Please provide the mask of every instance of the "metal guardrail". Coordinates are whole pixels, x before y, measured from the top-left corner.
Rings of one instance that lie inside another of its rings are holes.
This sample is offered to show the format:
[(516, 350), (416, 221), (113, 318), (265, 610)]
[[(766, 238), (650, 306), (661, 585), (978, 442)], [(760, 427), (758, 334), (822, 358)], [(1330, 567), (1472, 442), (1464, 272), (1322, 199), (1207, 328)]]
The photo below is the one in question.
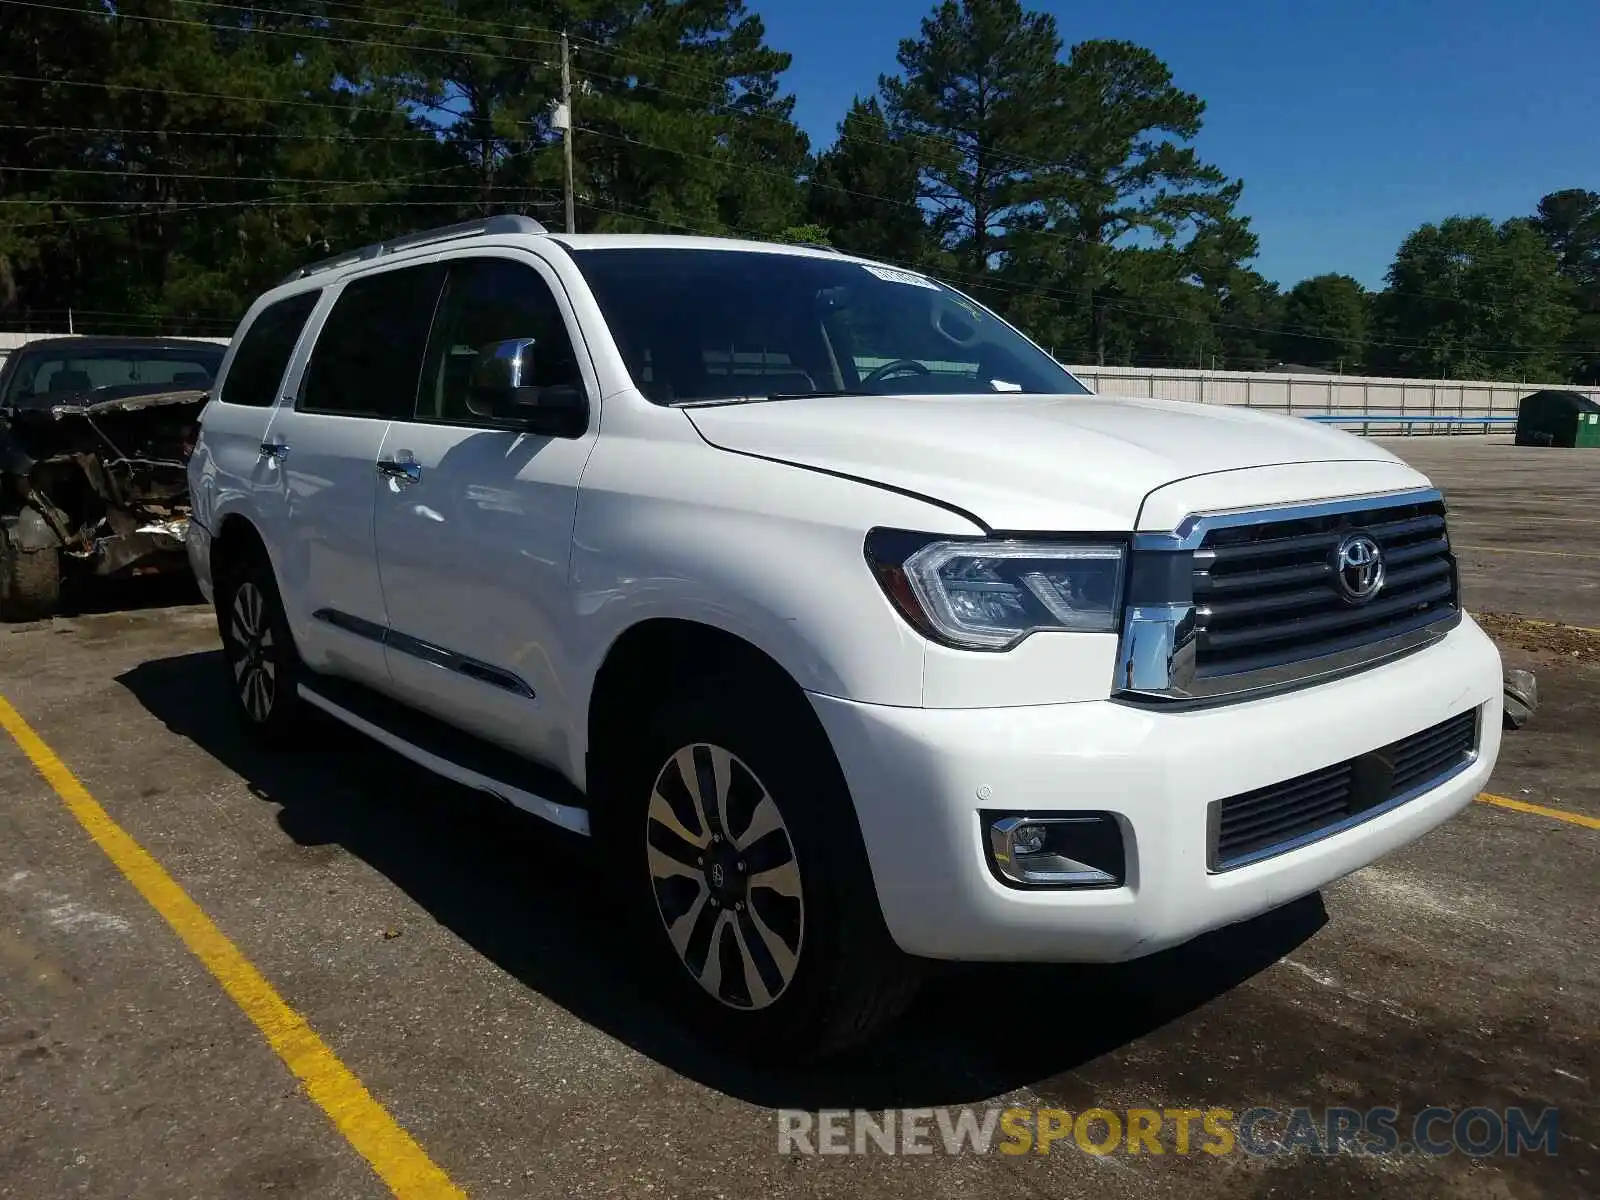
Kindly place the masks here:
[(1324, 423), (1345, 423), (1362, 425), (1361, 433), (1368, 432), (1368, 425), (1405, 425), (1404, 433), (1412, 433), (1416, 425), (1443, 426), (1452, 433), (1467, 427), (1464, 431), (1488, 433), (1496, 426), (1514, 426), (1519, 418), (1515, 415), (1484, 415), (1480, 416), (1444, 415), (1421, 413), (1415, 415), (1350, 413), (1346, 414), (1297, 414), (1308, 420)]

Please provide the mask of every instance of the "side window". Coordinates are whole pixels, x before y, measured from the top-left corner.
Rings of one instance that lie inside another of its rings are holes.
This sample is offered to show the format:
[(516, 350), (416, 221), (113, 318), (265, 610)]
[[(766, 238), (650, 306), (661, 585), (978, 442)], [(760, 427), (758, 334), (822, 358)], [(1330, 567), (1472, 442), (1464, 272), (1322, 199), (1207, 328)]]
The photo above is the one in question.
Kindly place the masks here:
[(444, 270), (440, 263), (395, 270), (355, 280), (345, 286), (320, 331), (308, 365), (297, 407), (302, 411), (326, 414), (386, 418), (409, 418), (417, 391), (418, 373)]
[(470, 372), (477, 353), (498, 342), (529, 337), (534, 340), (534, 386), (546, 387), (561, 385), (582, 386), (582, 378), (562, 314), (548, 285), (533, 267), (500, 257), (452, 261), (427, 351), (416, 409), (417, 419), (482, 424), (487, 419), (472, 413), (467, 402)]
[(288, 296), (262, 310), (244, 333), (218, 398), (223, 403), (262, 407), (273, 405), (290, 357), (306, 322), (320, 295), (319, 289)]

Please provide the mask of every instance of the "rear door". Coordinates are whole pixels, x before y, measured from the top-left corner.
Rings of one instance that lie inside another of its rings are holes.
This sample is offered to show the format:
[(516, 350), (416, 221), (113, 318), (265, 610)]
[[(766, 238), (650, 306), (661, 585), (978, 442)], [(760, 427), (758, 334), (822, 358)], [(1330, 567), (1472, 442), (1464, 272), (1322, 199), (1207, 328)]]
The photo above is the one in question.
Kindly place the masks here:
[(257, 490), (273, 483), (275, 462), (261, 451), (294, 352), (323, 293), (314, 287), (259, 306), (244, 322), (209, 403), (202, 413), (204, 432), (188, 465), (193, 520), (204, 530), (216, 534), (218, 517), (236, 510), (254, 514)]
[[(573, 621), (567, 574), (580, 477), (598, 429), (597, 384), (565, 293), (551, 269), (531, 253), (508, 251), (452, 259), (425, 358), (414, 419), (390, 424), (380, 458), (394, 465), (379, 488), (376, 515), (377, 550), (390, 627), (388, 657), (393, 687), (404, 700), (558, 768), (565, 764), (570, 646), (563, 635)], [(541, 435), (472, 411), (467, 402), (467, 375), (479, 350), (515, 337), (533, 339), (534, 386), (579, 386), (591, 400), (588, 426), (570, 436)]]
[(293, 404), (280, 406), (260, 451), (273, 461), (274, 483), (272, 512), (269, 540), (279, 551), (279, 583), (301, 653), (309, 665), (383, 687), (389, 682), (382, 641), (387, 619), (374, 548), (373, 525), (379, 451), (391, 419), (412, 413), (423, 351), (443, 275), (443, 266), (433, 263), (366, 274), (344, 283), (322, 324), (300, 376), (291, 381)]

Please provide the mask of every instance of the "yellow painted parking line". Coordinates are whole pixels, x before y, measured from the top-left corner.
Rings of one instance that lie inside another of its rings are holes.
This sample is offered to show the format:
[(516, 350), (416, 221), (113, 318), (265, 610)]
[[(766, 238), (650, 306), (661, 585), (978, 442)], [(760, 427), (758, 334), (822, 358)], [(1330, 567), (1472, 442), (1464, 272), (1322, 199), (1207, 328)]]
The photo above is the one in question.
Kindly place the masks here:
[(1489, 793), (1482, 793), (1475, 798), (1480, 802), (1516, 811), (1542, 816), (1592, 829), (1600, 829), (1600, 818), (1578, 813), (1535, 804)]
[(159, 913), (253, 1023), (342, 1135), (368, 1162), (395, 1196), (407, 1200), (465, 1197), (464, 1193), (375, 1099), (344, 1064), (156, 860), (114, 820), (5, 698), (0, 696), (0, 722), (82, 826), (145, 900)]
[(1592, 560), (1600, 561), (1600, 554), (1593, 554), (1532, 548), (1488, 545), (1465, 545), (1452, 543), (1452, 549), (1459, 551), (1473, 551), (1495, 553), (1512, 553)]

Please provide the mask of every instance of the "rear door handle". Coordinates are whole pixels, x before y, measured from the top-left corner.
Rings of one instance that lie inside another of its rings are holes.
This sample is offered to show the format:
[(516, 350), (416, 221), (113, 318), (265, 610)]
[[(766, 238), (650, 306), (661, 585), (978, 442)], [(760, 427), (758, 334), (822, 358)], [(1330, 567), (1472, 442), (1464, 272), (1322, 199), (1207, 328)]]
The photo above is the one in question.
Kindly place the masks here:
[(261, 458), (270, 458), (282, 461), (288, 456), (290, 448), (285, 442), (264, 441), (260, 443), (259, 454)]

